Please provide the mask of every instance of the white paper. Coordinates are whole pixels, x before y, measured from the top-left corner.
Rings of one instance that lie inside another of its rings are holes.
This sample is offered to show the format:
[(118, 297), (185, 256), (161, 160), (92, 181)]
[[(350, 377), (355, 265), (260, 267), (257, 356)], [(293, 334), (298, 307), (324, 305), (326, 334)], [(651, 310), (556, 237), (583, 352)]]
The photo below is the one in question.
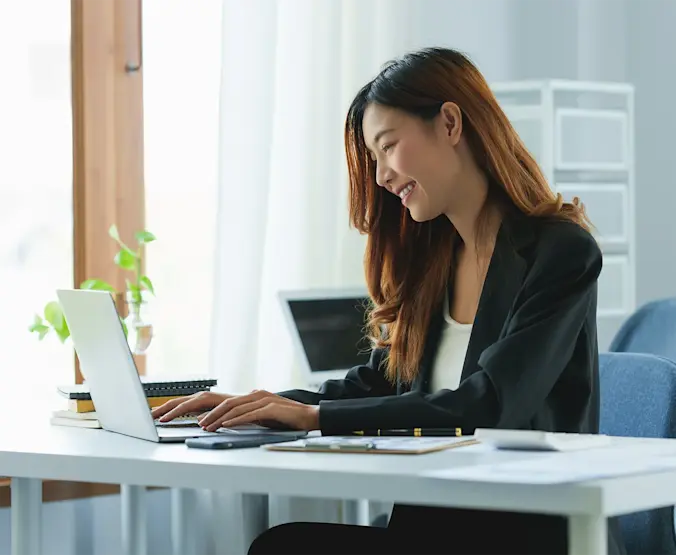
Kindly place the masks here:
[(405, 436), (389, 437), (364, 437), (342, 436), (325, 436), (321, 437), (304, 439), (305, 444), (309, 446), (331, 446), (347, 448), (352, 447), (371, 447), (378, 450), (418, 451), (416, 450), (440, 447), (469, 440), (469, 437), (409, 437)]
[(302, 448), (321, 448), (331, 452), (350, 451), (357, 450), (367, 452), (374, 452), (388, 450), (404, 453), (409, 452), (416, 452), (420, 450), (446, 447), (457, 443), (466, 441), (471, 438), (465, 437), (366, 437), (343, 436), (322, 436), (318, 437), (310, 437), (296, 441), (283, 443), (283, 447)]
[(542, 484), (577, 482), (666, 470), (676, 469), (676, 452), (672, 446), (669, 450), (639, 447), (618, 447), (602, 448), (585, 451), (549, 453), (529, 456), (522, 460), (432, 471), (424, 475), (439, 478), (486, 482)]

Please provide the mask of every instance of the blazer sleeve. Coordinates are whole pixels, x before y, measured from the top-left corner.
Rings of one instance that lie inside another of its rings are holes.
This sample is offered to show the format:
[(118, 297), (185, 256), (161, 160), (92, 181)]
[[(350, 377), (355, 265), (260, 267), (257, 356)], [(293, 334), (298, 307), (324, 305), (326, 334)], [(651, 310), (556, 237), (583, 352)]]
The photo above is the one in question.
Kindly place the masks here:
[(462, 382), (456, 390), (443, 390), (430, 394), (413, 391), (395, 397), (340, 400), (321, 400), (319, 412), (320, 426), (323, 434), (338, 434), (357, 429), (386, 429), (420, 427), (456, 427), (471, 430), (481, 427), (520, 428), (529, 421), (540, 408), (570, 361), (596, 291), (596, 284), (602, 265), (602, 255), (593, 237), (586, 233), (561, 235), (550, 242), (535, 259), (516, 298), (512, 315), (500, 339), (482, 352), (478, 362), (480, 369)]
[(317, 392), (302, 390), (291, 390), (279, 392), (278, 395), (306, 404), (318, 405), (321, 401), (371, 397), (384, 397), (396, 394), (396, 387), (388, 381), (381, 367), (386, 353), (386, 349), (373, 349), (368, 364), (357, 366), (349, 370), (344, 379), (338, 380), (326, 380)]

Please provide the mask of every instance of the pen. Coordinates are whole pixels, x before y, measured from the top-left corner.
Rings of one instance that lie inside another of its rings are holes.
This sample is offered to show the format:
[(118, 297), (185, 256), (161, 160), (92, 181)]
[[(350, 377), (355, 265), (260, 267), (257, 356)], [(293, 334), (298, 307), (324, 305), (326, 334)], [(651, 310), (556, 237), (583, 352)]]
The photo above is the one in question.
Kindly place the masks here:
[(338, 444), (327, 444), (325, 445), (313, 443), (309, 443), (306, 441), (305, 445), (318, 450), (329, 450), (339, 451), (343, 450), (360, 451), (366, 451), (373, 450), (375, 446), (372, 441), (366, 444), (359, 445), (359, 444), (340, 445)]
[(463, 435), (461, 428), (413, 428), (411, 429), (383, 429), (363, 430), (353, 431), (351, 434), (361, 436), (411, 436), (415, 437), (432, 436), (454, 436), (459, 437)]

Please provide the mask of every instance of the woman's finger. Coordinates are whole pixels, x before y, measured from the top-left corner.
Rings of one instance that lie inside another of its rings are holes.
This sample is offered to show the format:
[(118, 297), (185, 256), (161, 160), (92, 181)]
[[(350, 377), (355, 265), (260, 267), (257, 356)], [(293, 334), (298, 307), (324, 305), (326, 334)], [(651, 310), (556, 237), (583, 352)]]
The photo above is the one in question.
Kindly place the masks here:
[(219, 402), (223, 396), (208, 392), (202, 392), (186, 398), (178, 400), (182, 401), (175, 406), (167, 413), (160, 417), (160, 422), (167, 422), (177, 417), (211, 408)]
[(152, 409), (151, 412), (153, 419), (155, 419), (165, 414), (176, 407), (181, 403), (185, 402), (185, 398), (177, 398), (168, 401), (159, 406)]
[(160, 417), (159, 418), (159, 422), (168, 422), (176, 418), (198, 409), (195, 406), (195, 401), (191, 399), (180, 403), (168, 412)]
[(201, 427), (206, 429), (206, 427), (215, 422), (221, 421), (223, 416), (229, 411), (233, 403), (234, 403), (241, 397), (233, 397), (228, 399), (227, 399), (208, 412), (198, 417), (198, 423)]
[(231, 427), (249, 424), (259, 421), (272, 420), (286, 424), (292, 427), (296, 427), (295, 423), (287, 421), (284, 417), (284, 412), (288, 416), (289, 411), (286, 406), (272, 402), (262, 407), (245, 413), (237, 417), (227, 420), (222, 423), (222, 427)]
[(228, 407), (227, 412), (215, 419), (211, 420), (211, 422), (207, 424), (201, 424), (204, 429), (211, 432), (215, 431), (222, 426), (222, 422), (225, 420), (230, 420), (234, 418), (260, 408), (270, 403), (274, 398), (274, 396), (266, 396), (251, 401), (247, 403), (241, 403), (233, 408)]
[(229, 411), (241, 405), (266, 397), (274, 397), (274, 395), (265, 391), (257, 391), (250, 394), (233, 397), (228, 399), (198, 419), (199, 425), (206, 429), (213, 424), (219, 423), (222, 421)]

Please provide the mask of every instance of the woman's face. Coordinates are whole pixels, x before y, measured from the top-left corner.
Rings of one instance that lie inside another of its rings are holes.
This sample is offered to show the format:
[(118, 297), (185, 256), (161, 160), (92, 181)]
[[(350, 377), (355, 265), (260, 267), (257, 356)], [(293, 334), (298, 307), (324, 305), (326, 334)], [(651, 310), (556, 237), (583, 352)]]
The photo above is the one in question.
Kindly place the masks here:
[(452, 206), (454, 195), (463, 164), (458, 147), (461, 136), (462, 120), (459, 108), (454, 103), (445, 103), (433, 121), (425, 121), (400, 110), (371, 103), (365, 110), (362, 125), (366, 145), (376, 163), (376, 180), (378, 184), (399, 197), (413, 219), (419, 222), (431, 220), (442, 214), (448, 214)]

